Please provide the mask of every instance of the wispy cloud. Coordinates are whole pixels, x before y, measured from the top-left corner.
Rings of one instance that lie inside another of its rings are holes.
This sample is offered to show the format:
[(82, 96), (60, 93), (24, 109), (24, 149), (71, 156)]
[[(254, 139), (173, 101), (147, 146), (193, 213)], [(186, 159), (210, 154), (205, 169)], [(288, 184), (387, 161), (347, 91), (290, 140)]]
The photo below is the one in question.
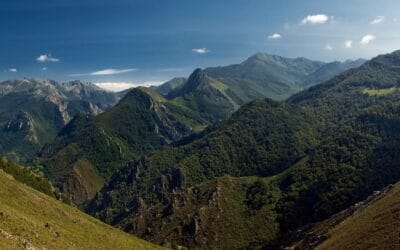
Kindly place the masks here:
[(114, 75), (126, 73), (135, 71), (138, 70), (134, 68), (131, 68), (127, 69), (107, 69), (91, 72), (87, 73), (75, 74), (70, 74), (69, 76), (75, 77), (78, 76), (99, 76), (110, 75)]
[(17, 71), (17, 69), (15, 68), (10, 68), (12, 69), (7, 70), (12, 73), (16, 73)]
[(43, 67), (42, 70), (43, 71), (47, 71), (47, 67)]
[(314, 15), (309, 15), (303, 19), (301, 23), (304, 24), (324, 24), (328, 22), (330, 18), (330, 17), (324, 14), (318, 14)]
[(352, 40), (348, 40), (344, 42), (345, 49), (346, 48), (352, 48), (353, 46), (353, 41)]
[(58, 62), (61, 60), (57, 58), (51, 56), (51, 54), (44, 54), (42, 55), (41, 55), (37, 58), (35, 59), (39, 62), (43, 62), (41, 63), (48, 62)]
[(376, 40), (376, 36), (375, 36), (371, 34), (366, 34), (368, 35), (363, 36), (360, 42), (363, 45), (367, 45), (371, 43), (372, 41)]
[(325, 45), (325, 50), (332, 51), (333, 49), (332, 45), (328, 44)]
[(370, 24), (377, 24), (381, 23), (385, 21), (385, 16), (378, 16), (370, 22), (372, 23)]
[(281, 39), (282, 37), (282, 35), (278, 33), (275, 33), (270, 35), (269, 34), (268, 39), (272, 40)]
[(124, 90), (141, 86), (148, 87), (153, 86), (157, 86), (162, 84), (167, 81), (147, 81), (139, 83), (129, 82), (100, 82), (94, 83), (98, 86), (102, 88), (107, 90), (116, 92)]
[(206, 48), (193, 48), (192, 51), (199, 54), (204, 54), (209, 52), (210, 51)]

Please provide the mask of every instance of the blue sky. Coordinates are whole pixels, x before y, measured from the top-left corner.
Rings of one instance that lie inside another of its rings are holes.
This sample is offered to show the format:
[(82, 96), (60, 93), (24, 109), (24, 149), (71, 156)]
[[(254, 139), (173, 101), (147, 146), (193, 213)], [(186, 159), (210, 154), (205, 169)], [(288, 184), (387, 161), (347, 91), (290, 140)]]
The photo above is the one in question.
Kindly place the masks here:
[(400, 49), (400, 0), (337, 0), (333, 1), (295, 0), (229, 0), (224, 1), (218, 0), (115, 0), (111, 1), (97, 0), (13, 0), (0, 2), (0, 64), (2, 80), (26, 77), (34, 77), (67, 81), (77, 79), (87, 81), (107, 83), (110, 88), (121, 88), (128, 84), (139, 83), (143, 84), (160, 82), (176, 76), (187, 76), (194, 68), (239, 63), (251, 55), (260, 51), (290, 57), (302, 56), (325, 61), (366, 58)]

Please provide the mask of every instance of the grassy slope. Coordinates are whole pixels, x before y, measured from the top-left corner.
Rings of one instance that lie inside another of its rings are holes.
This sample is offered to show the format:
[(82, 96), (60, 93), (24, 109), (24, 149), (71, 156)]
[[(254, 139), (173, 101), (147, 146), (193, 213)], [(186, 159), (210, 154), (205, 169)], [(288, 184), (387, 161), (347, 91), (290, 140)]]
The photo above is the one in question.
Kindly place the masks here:
[(0, 170), (0, 249), (29, 249), (30, 246), (40, 249), (44, 248), (49, 249), (154, 249), (158, 248), (156, 246), (119, 231), (77, 210), (41, 193), (30, 188), (16, 181), (11, 177)]
[(327, 234), (329, 238), (320, 245), (317, 249), (400, 249), (400, 243), (400, 182), (384, 196), (353, 215), (332, 229)]

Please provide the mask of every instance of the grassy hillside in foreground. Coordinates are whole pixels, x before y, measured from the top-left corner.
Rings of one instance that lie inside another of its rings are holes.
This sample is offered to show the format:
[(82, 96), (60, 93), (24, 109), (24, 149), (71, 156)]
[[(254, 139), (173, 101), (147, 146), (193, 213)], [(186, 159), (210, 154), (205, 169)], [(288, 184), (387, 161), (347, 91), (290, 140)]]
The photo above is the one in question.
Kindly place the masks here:
[(283, 244), (287, 247), (281, 247), (281, 249), (295, 249), (300, 250), (317, 249), (321, 250), (329, 249), (400, 249), (400, 243), (399, 239), (400, 229), (400, 182), (395, 185), (390, 185), (381, 191), (377, 191), (367, 199), (354, 205), (347, 209), (321, 222), (310, 225), (298, 230), (285, 239), (290, 243)]
[(0, 170), (2, 170), (6, 173), (13, 176), (18, 181), (52, 197), (59, 198), (60, 196), (59, 192), (55, 189), (47, 179), (40, 174), (33, 171), (29, 168), (17, 165), (14, 163), (1, 156), (0, 157)]
[(328, 239), (321, 244), (317, 249), (394, 249), (400, 249), (400, 185), (398, 182), (385, 196), (374, 201), (369, 205), (356, 213), (329, 231), (327, 235)]
[(9, 175), (0, 170), (0, 249), (157, 249), (157, 246), (151, 244), (132, 236), (119, 231), (79, 211), (16, 181)]

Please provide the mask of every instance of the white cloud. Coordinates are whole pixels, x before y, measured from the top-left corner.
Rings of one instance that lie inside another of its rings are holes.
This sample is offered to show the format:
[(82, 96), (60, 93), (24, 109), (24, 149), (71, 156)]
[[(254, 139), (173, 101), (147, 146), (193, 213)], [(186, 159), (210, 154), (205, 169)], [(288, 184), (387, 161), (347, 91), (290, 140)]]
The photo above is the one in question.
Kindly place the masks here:
[(77, 76), (97, 76), (112, 75), (121, 74), (135, 71), (138, 70), (134, 68), (130, 68), (128, 69), (106, 69), (92, 72), (88, 73), (76, 74), (71, 74), (70, 76), (74, 77)]
[(302, 20), (302, 24), (323, 24), (329, 21), (330, 17), (326, 16), (328, 15), (322, 14), (319, 14), (315, 15), (309, 15)]
[(360, 42), (363, 45), (367, 45), (371, 43), (372, 41), (376, 40), (376, 37), (375, 36), (371, 34), (366, 34), (368, 35), (363, 36)]
[(283, 36), (278, 33), (274, 33), (274, 34), (268, 36), (268, 39), (274, 40), (279, 39), (283, 38), (281, 37)]
[(98, 86), (104, 89), (116, 92), (124, 90), (141, 86), (149, 87), (152, 86), (157, 86), (162, 84), (167, 81), (146, 81), (141, 83), (125, 82), (102, 82), (94, 83)]
[(42, 70), (43, 71), (47, 71), (47, 67), (43, 67)]
[(352, 48), (353, 46), (353, 41), (352, 40), (348, 40), (344, 42), (345, 48)]
[(15, 68), (10, 68), (12, 69), (7, 70), (12, 73), (16, 73), (17, 71), (17, 69)]
[(44, 54), (42, 55), (41, 55), (37, 58), (35, 59), (39, 62), (43, 62), (41, 63), (48, 62), (59, 62), (60, 60), (60, 59), (52, 57), (51, 54)]
[(371, 22), (371, 24), (375, 25), (373, 24), (378, 24), (384, 22), (385, 18), (384, 16), (378, 16), (373, 20)]
[(325, 50), (332, 51), (333, 49), (333, 48), (330, 44), (326, 44), (325, 46)]
[(195, 48), (191, 50), (194, 52), (200, 54), (204, 54), (209, 52), (210, 51), (206, 48)]

